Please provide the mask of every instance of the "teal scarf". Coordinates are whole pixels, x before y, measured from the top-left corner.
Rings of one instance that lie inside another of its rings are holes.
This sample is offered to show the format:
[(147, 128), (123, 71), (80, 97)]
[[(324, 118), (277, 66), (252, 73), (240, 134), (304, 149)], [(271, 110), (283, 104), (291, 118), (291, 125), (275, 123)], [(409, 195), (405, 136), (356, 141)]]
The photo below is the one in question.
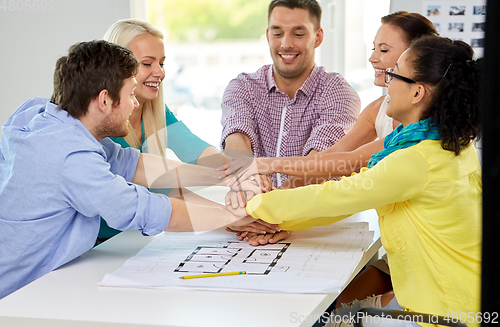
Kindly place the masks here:
[(372, 155), (368, 164), (368, 168), (372, 168), (374, 166), (381, 160), (393, 152), (397, 150), (410, 147), (419, 143), (424, 140), (439, 140), (440, 136), (438, 132), (438, 126), (430, 118), (408, 125), (405, 127), (401, 124), (384, 138), (384, 150), (383, 150)]

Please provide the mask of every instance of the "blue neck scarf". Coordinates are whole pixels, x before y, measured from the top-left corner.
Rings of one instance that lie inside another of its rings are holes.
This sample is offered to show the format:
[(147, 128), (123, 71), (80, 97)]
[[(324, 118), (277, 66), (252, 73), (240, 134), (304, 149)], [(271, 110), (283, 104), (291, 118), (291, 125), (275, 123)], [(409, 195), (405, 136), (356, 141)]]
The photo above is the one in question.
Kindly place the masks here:
[(408, 125), (405, 127), (401, 124), (384, 138), (384, 150), (383, 150), (372, 155), (368, 164), (368, 168), (372, 168), (374, 166), (381, 160), (393, 152), (397, 150), (410, 147), (419, 143), (424, 140), (437, 140), (441, 139), (438, 130), (438, 126), (430, 118)]

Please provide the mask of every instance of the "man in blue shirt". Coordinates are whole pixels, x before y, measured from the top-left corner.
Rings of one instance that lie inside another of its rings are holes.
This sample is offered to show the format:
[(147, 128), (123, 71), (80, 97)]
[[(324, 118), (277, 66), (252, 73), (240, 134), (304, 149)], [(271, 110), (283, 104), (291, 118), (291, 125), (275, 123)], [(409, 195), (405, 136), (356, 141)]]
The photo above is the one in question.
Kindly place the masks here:
[(237, 217), (231, 209), (215, 205), (211, 207), (196, 205), (150, 192), (145, 188), (154, 183), (162, 187), (173, 187), (195, 185), (217, 185), (219, 173), (212, 169), (177, 163), (151, 155), (143, 154), (132, 148), (124, 149), (110, 140), (108, 136), (124, 136), (128, 133), (127, 120), (132, 111), (138, 104), (134, 94), (136, 83), (134, 76), (139, 65), (130, 50), (104, 41), (92, 41), (77, 44), (70, 48), (69, 55), (61, 58), (56, 66), (63, 79), (54, 85), (58, 106), (44, 98), (33, 98), (22, 104), (3, 126), (0, 150), (0, 298), (5, 296), (89, 250), (94, 244), (102, 216), (111, 227), (122, 230), (137, 229), (144, 235), (156, 235), (164, 230), (173, 231), (207, 230), (229, 225), (239, 226), (254, 222), (253, 217), (240, 218), (247, 214), (239, 211)]

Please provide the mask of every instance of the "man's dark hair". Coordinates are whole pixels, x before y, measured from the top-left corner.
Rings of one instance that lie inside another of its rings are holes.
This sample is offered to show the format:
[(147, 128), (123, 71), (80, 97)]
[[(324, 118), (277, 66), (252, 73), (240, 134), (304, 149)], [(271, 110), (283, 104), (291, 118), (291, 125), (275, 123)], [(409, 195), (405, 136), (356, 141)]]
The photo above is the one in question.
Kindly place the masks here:
[(268, 22), (272, 12), (274, 8), (279, 6), (284, 7), (291, 9), (299, 8), (300, 9), (304, 9), (308, 10), (310, 15), (317, 30), (321, 25), (321, 21), (322, 11), (320, 4), (315, 0), (272, 0), (269, 5), (268, 10)]
[(95, 40), (87, 42), (78, 43), (70, 47), (68, 55), (58, 59), (54, 73), (54, 91), (50, 101), (68, 112), (71, 116), (78, 118), (86, 114), (90, 102), (97, 97), (102, 90), (106, 89), (115, 107), (120, 103), (120, 92), (125, 79), (135, 76), (137, 72), (139, 65), (131, 50), (103, 40)]

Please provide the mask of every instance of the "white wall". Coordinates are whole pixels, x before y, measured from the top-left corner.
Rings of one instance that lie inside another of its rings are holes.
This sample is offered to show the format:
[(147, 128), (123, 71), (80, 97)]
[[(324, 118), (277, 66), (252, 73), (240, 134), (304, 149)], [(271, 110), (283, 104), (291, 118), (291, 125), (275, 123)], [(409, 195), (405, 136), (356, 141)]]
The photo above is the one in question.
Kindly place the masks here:
[(39, 96), (50, 97), (52, 93), (53, 71), (56, 60), (67, 53), (68, 48), (76, 42), (101, 39), (109, 26), (117, 20), (130, 17), (130, 2), (125, 0), (8, 0), (3, 2), (7, 7), (0, 7), (0, 66), (2, 74), (0, 81), (0, 93), (1, 97), (0, 114), (0, 125), (4, 124), (13, 111), (23, 102), (32, 96)]
[(393, 12), (404, 10), (410, 12), (421, 12), (422, 10), (422, 4), (423, 0), (391, 0), (390, 11)]

